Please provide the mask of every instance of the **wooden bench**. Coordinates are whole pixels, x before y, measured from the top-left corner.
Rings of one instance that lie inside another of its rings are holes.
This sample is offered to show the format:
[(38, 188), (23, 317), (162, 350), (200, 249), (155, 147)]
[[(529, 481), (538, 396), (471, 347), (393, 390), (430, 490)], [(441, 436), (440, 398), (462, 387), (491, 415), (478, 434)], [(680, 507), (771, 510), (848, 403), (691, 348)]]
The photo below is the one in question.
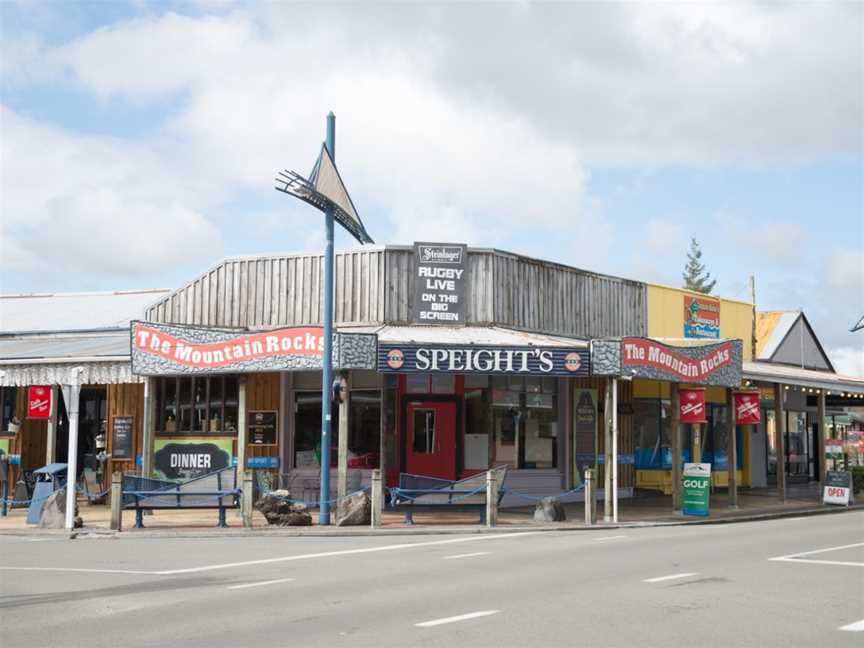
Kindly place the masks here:
[(143, 528), (143, 515), (146, 510), (183, 509), (219, 509), (218, 527), (227, 527), (225, 510), (239, 508), (241, 490), (237, 486), (237, 474), (236, 467), (230, 467), (180, 483), (170, 483), (142, 478), (142, 488), (136, 488), (135, 481), (127, 482), (125, 476), (122, 494), (123, 508), (134, 509), (136, 513), (135, 528)]
[[(398, 487), (390, 489), (390, 497), (387, 510), (405, 512), (405, 525), (413, 525), (413, 513), (419, 511), (427, 512), (456, 511), (479, 511), (481, 525), (486, 523), (486, 489), (487, 473), (484, 472), (465, 479), (454, 481), (416, 475), (401, 473)], [(499, 506), (504, 494), (504, 483), (507, 471), (506, 466), (492, 469), (496, 474), (498, 495), (497, 502)]]

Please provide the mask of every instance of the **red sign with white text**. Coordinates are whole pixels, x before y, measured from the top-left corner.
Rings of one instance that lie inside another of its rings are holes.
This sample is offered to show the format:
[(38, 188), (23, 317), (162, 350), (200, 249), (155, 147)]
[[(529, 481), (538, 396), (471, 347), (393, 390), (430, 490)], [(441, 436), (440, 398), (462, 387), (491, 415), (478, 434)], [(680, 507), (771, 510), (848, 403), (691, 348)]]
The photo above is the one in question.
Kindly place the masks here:
[(48, 386), (30, 386), (28, 389), (28, 401), (27, 418), (32, 419), (45, 419), (49, 418), (51, 401), (51, 388)]
[(196, 369), (216, 369), (242, 362), (277, 356), (305, 356), (319, 358), (323, 357), (323, 329), (319, 327), (303, 327), (282, 329), (252, 334), (242, 334), (217, 342), (199, 343), (177, 338), (159, 329), (135, 322), (133, 326), (132, 337), (133, 350), (170, 361), (177, 364)]
[(679, 388), (680, 415), (680, 423), (702, 423), (706, 422), (705, 393), (704, 389)]
[[(692, 357), (675, 351), (665, 345), (643, 338), (624, 338), (623, 343), (622, 363), (624, 367), (632, 366), (652, 368), (675, 376), (683, 382), (701, 382), (724, 367), (732, 363), (732, 344), (728, 342), (710, 346), (703, 357)], [(691, 349), (698, 350), (698, 346)]]
[(759, 424), (761, 420), (760, 409), (760, 392), (734, 392), (735, 421), (736, 425), (748, 425)]

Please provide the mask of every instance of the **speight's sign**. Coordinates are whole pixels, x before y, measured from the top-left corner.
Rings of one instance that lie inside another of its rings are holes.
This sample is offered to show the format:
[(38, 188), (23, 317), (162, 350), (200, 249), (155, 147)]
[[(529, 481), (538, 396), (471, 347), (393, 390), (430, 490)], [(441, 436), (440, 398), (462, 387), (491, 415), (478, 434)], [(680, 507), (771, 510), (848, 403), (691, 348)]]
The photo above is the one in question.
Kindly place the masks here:
[[(134, 321), (131, 326), (131, 347), (132, 373), (139, 375), (169, 375), (207, 373), (236, 373), (264, 371), (321, 369), (323, 348), (323, 329), (319, 327), (293, 327), (260, 332), (235, 332), (205, 328)], [(336, 333), (334, 337), (333, 360), (338, 368), (374, 369), (376, 339), (374, 335)]]
[(552, 375), (562, 376), (585, 376), (589, 374), (589, 350), (568, 347), (460, 346), (456, 345), (378, 344), (378, 371), (391, 373), (436, 372), (461, 373)]
[(729, 340), (721, 343), (686, 347), (673, 347), (645, 338), (622, 338), (621, 343), (621, 375), (666, 380), (675, 382), (738, 387), (741, 379), (742, 363), (742, 342), (738, 340)]

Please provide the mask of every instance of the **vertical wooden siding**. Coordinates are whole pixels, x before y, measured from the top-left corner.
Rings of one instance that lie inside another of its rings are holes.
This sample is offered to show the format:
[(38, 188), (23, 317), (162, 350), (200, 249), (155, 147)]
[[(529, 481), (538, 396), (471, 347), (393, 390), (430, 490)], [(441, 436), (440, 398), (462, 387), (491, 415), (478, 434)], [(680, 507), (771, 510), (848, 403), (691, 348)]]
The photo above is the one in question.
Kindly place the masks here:
[[(247, 378), (246, 395), (247, 411), (280, 411), (280, 375), (276, 373), (265, 373), (263, 374), (250, 374)], [(247, 458), (254, 457), (278, 457), (280, 454), (278, 445), (266, 446), (247, 444), (246, 453)], [(278, 471), (272, 471), (271, 484), (278, 485)], [(281, 416), (277, 413), (277, 421), (282, 424)], [(277, 430), (277, 441), (279, 435)]]
[(110, 480), (110, 475), (115, 471), (133, 472), (141, 469), (135, 463), (135, 457), (143, 453), (144, 384), (108, 384), (107, 389), (107, 410), (108, 415), (106, 435), (107, 439), (107, 452), (109, 456), (113, 453), (112, 440), (113, 418), (120, 416), (133, 416), (133, 458), (126, 460), (109, 460), (104, 476), (106, 481), (104, 488)]

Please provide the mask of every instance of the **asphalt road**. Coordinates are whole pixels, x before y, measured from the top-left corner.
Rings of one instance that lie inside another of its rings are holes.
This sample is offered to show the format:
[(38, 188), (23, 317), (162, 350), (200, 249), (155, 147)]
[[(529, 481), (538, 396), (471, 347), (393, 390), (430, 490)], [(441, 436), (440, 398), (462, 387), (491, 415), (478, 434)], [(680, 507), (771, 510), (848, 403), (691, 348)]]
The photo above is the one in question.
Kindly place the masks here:
[(490, 535), (338, 538), (260, 537), (256, 538), (60, 540), (0, 536), (0, 646), (268, 646), (691, 646), (864, 646), (864, 511), (843, 514), (723, 525)]

